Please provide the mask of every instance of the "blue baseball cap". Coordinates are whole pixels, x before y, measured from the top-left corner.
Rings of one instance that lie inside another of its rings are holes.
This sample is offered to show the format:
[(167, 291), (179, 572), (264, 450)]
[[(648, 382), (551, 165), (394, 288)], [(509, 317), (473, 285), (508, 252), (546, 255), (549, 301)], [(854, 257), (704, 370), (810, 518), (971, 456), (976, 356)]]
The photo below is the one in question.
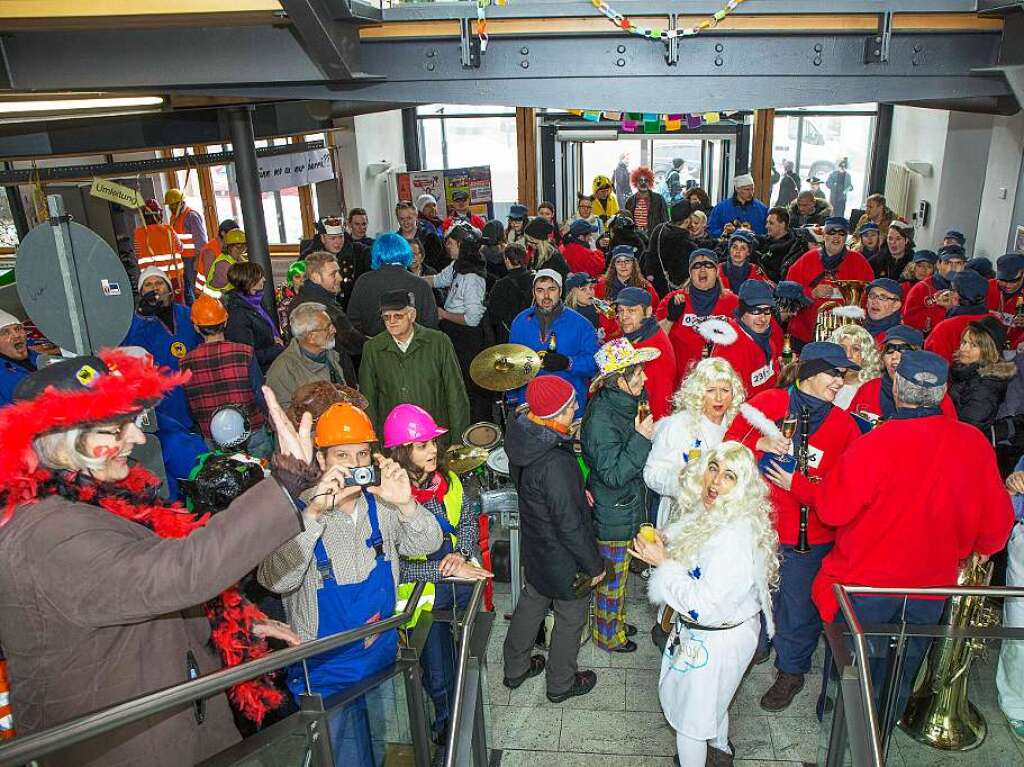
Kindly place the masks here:
[(957, 242), (961, 246), (965, 246), (966, 238), (964, 234), (958, 230), (950, 229), (944, 234), (944, 239), (951, 239)]
[(876, 232), (880, 232), (880, 228), (877, 223), (871, 221), (867, 221), (859, 226), (858, 230), (858, 234), (864, 235), (864, 233), (873, 231)]
[(955, 259), (967, 260), (965, 251), (963, 247), (958, 245), (951, 245), (940, 248), (937, 255), (939, 260), (944, 261)]
[(887, 342), (898, 340), (919, 348), (923, 347), (924, 341), (924, 335), (917, 329), (907, 325), (899, 324), (890, 328), (885, 332), (884, 341)]
[(760, 280), (748, 279), (741, 286), (739, 290), (739, 299), (741, 307), (775, 306), (775, 301), (774, 292), (768, 283)]
[(585, 219), (578, 219), (569, 226), (568, 233), (571, 237), (578, 238), (584, 237), (598, 232), (598, 227)]
[(699, 260), (705, 260), (717, 265), (718, 263), (718, 257), (716, 252), (710, 249), (704, 248), (697, 248), (690, 253), (688, 260), (688, 266), (692, 268), (693, 264)]
[(962, 300), (969, 304), (981, 303), (987, 294), (989, 282), (983, 276), (972, 270), (965, 269), (951, 276), (951, 284)]
[(647, 307), (652, 305), (652, 298), (649, 292), (643, 288), (635, 287), (627, 287), (621, 289), (616, 296), (614, 303), (618, 306), (643, 306)]
[(885, 277), (881, 277), (874, 280), (867, 285), (868, 292), (873, 288), (879, 288), (897, 297), (902, 298), (902, 290), (899, 282), (893, 279)]
[(933, 251), (925, 249), (915, 250), (912, 260), (915, 263), (926, 262), (935, 265), (939, 259), (939, 256)]
[(752, 231), (740, 228), (741, 229), (736, 229), (730, 234), (729, 239), (730, 245), (733, 240), (740, 240), (744, 242), (752, 248), (756, 241), (756, 237)]
[(948, 375), (948, 363), (941, 357), (933, 352), (912, 350), (902, 354), (896, 370), (897, 375), (915, 385), (928, 388), (933, 388), (945, 385)]
[(1008, 253), (999, 257), (996, 262), (996, 279), (1006, 281), (1016, 281), (1024, 269), (1024, 256), (1020, 253)]
[(804, 288), (800, 283), (788, 280), (783, 280), (778, 283), (775, 290), (775, 296), (778, 302), (784, 302), (795, 303), (803, 306), (808, 306), (813, 302), (804, 293)]
[(597, 279), (584, 272), (576, 272), (569, 275), (566, 280), (564, 288), (566, 293), (575, 288), (579, 288), (589, 284), (597, 283)]
[(806, 378), (831, 369), (860, 370), (860, 366), (850, 360), (847, 356), (842, 346), (831, 342), (812, 342), (805, 345), (800, 353), (800, 378)]
[(985, 278), (990, 280), (996, 278), (996, 273), (990, 260), (984, 257), (975, 257), (970, 259), (966, 263), (966, 268), (974, 271), (980, 274)]
[(825, 219), (824, 226), (826, 231), (831, 228), (834, 229), (841, 229), (844, 231), (849, 232), (849, 223), (846, 218), (839, 216), (832, 216)]
[(616, 245), (611, 251), (610, 256), (610, 261), (613, 262), (618, 259), (625, 258), (636, 260), (637, 257), (636, 248), (632, 246), (624, 244)]

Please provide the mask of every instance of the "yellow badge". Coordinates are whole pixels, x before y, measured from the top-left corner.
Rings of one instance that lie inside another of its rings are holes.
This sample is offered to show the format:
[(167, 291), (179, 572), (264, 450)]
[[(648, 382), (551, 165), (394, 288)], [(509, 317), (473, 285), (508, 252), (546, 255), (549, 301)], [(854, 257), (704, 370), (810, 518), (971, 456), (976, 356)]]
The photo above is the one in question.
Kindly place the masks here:
[(184, 343), (177, 341), (170, 346), (170, 351), (173, 356), (178, 359), (183, 359), (187, 353), (187, 349)]
[(76, 379), (84, 386), (89, 386), (94, 380), (98, 374), (94, 368), (88, 365), (84, 365), (76, 371)]
[(688, 461), (698, 461), (701, 456), (701, 450), (695, 447), (688, 450)]

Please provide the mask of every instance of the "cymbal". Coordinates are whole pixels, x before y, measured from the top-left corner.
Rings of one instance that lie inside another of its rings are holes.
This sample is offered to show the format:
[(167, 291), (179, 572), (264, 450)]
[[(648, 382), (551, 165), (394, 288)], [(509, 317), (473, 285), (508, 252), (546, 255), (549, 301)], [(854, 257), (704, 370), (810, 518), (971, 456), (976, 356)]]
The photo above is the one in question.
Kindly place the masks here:
[(540, 356), (537, 352), (522, 344), (499, 344), (481, 351), (471, 362), (470, 375), (473, 381), (483, 388), (492, 391), (507, 391), (521, 387), (534, 378), (541, 368)]
[(448, 468), (456, 474), (461, 475), (472, 471), (485, 463), (490, 452), (483, 448), (457, 444), (449, 447), (446, 452), (446, 461)]

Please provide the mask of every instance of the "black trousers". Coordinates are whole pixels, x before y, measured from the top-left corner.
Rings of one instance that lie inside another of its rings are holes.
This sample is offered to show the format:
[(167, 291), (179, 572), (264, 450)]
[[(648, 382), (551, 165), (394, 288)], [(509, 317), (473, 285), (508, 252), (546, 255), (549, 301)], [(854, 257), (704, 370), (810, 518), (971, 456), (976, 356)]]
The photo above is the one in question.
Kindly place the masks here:
[(471, 362), (484, 347), (483, 328), (462, 325), (446, 320), (440, 320), (439, 329), (449, 336), (453, 344), (469, 399), (470, 407), (470, 422), (493, 421), (493, 407), (497, 397), (497, 393), (487, 391), (478, 386), (472, 381), (469, 372)]

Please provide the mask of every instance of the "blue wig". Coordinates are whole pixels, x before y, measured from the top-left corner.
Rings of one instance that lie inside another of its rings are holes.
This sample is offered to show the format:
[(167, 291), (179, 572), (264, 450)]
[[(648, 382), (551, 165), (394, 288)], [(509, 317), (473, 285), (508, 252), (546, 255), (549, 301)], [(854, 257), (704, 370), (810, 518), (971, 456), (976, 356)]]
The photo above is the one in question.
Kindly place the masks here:
[(374, 242), (371, 253), (371, 268), (376, 271), (383, 265), (393, 264), (402, 266), (407, 269), (412, 265), (413, 255), (411, 247), (405, 238), (395, 233), (387, 233), (378, 237)]

